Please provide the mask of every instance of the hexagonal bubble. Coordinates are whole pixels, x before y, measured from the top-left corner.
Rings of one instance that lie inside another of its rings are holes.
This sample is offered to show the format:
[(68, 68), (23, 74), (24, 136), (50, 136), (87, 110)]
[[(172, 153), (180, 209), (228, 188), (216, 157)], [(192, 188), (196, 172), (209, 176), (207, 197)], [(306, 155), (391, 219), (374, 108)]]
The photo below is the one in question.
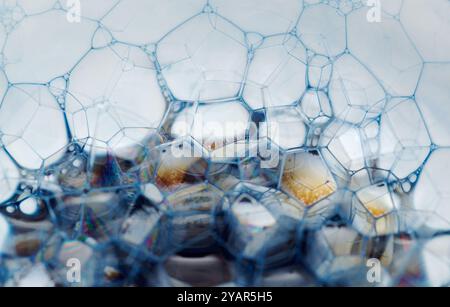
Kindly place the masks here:
[(419, 110), (415, 101), (410, 99), (396, 98), (388, 102), (380, 120), (379, 149), (379, 157), (376, 162), (377, 166), (384, 169), (391, 170), (398, 178), (405, 178), (413, 172), (420, 168), (430, 152), (431, 141), (423, 117)]
[(281, 189), (292, 195), (308, 207), (315, 205), (314, 211), (323, 211), (316, 208), (331, 207), (331, 201), (327, 199), (337, 191), (337, 185), (327, 166), (318, 151), (313, 150), (311, 151), (293, 151), (286, 154), (281, 182)]
[[(415, 46), (408, 37), (399, 21), (392, 17), (386, 14), (381, 14), (382, 22), (367, 22), (367, 10), (361, 9), (349, 15), (348, 20), (348, 45), (350, 52), (364, 64), (379, 80), (383, 86), (391, 95), (400, 96), (409, 96), (413, 94), (417, 85), (422, 68), (423, 62)], [(394, 47), (391, 42), (396, 42)]]
[(130, 172), (141, 164), (146, 161), (152, 150), (157, 146), (163, 143), (165, 139), (158, 131), (157, 129), (149, 128), (123, 128), (121, 132), (115, 135), (108, 143), (108, 147), (106, 153), (104, 146), (93, 143), (92, 147), (89, 142), (81, 144), (84, 149), (89, 148), (91, 157), (95, 156), (94, 161), (91, 166), (96, 164), (101, 165), (109, 160), (114, 159), (117, 166), (117, 172)]
[[(349, 191), (355, 193), (358, 191), (371, 186), (374, 187), (378, 186), (383, 187), (384, 185), (388, 185), (390, 190), (400, 193), (401, 189), (401, 183), (399, 179), (393, 175), (390, 171), (377, 168), (378, 167), (366, 167), (359, 170), (351, 173), (350, 179), (347, 183), (347, 187)], [(409, 192), (410, 190), (406, 191)]]
[(144, 246), (148, 251), (156, 256), (166, 256), (175, 253), (203, 254), (215, 247), (215, 241), (212, 230), (212, 225), (214, 220), (212, 212), (221, 199), (223, 194), (220, 190), (209, 184), (200, 183), (178, 189), (162, 202), (153, 204), (147, 193), (136, 200), (136, 208), (129, 213), (122, 226), (121, 237), (125, 242), (137, 248)]
[(308, 90), (304, 95), (301, 100), (300, 104), (300, 108), (305, 117), (312, 123), (321, 125), (326, 123), (331, 119), (333, 115), (333, 111), (328, 96), (324, 91), (318, 90)]
[(259, 151), (257, 157), (251, 157), (242, 159), (238, 165), (240, 172), (240, 176), (241, 180), (253, 180), (257, 182), (261, 185), (274, 187), (277, 183), (281, 169), (279, 168), (280, 162), (280, 148), (267, 139), (261, 138), (256, 142), (249, 143), (254, 147), (249, 150), (255, 152), (257, 146)]
[(55, 98), (49, 93), (46, 87), (35, 85), (14, 85), (9, 89), (5, 98), (0, 107), (0, 126), (1, 140), (11, 156), (20, 166), (30, 169), (39, 169), (44, 163), (49, 163), (56, 160), (61, 157), (60, 150), (68, 143), (68, 133), (66, 127), (66, 123), (64, 114)]
[(333, 104), (333, 107), (337, 118), (353, 123), (360, 123), (365, 119), (377, 117), (383, 109), (386, 99), (386, 94), (376, 78), (364, 67), (362, 63), (357, 60), (351, 55), (345, 54), (337, 59), (334, 63), (332, 75), (329, 88), (329, 96)]
[(213, 228), (214, 219), (213, 212), (223, 197), (223, 192), (210, 184), (203, 184), (203, 183), (178, 190), (174, 193), (167, 197), (167, 201), (160, 207), (163, 212), (164, 225), (169, 228), (171, 241), (170, 245), (177, 250), (201, 253), (209, 249), (213, 248), (216, 243)]
[[(259, 33), (265, 36), (286, 32), (293, 28), (301, 10), (303, 0), (262, 0), (252, 0), (243, 2), (238, 0), (213, 0), (209, 2), (214, 10), (229, 19), (236, 24), (240, 25), (245, 31)], [(270, 20), (270, 22), (265, 21)]]
[(333, 121), (323, 132), (320, 138), (319, 145), (325, 160), (327, 161), (334, 173), (338, 174), (340, 177), (345, 178), (349, 172), (358, 170), (366, 166), (366, 162), (365, 147), (367, 146), (366, 137), (361, 128), (341, 121)]
[(357, 244), (360, 239), (359, 234), (350, 228), (342, 227), (324, 227), (324, 228), (312, 234), (309, 240), (308, 253), (305, 257), (306, 264), (314, 269), (314, 273), (320, 278), (324, 280), (329, 280), (333, 278), (332, 276), (337, 273), (336, 271), (347, 269), (357, 266), (363, 262), (363, 256), (359, 252), (355, 253), (352, 253), (352, 246)]
[(266, 121), (260, 123), (259, 132), (261, 137), (268, 137), (270, 140), (281, 148), (286, 150), (298, 147), (301, 147), (305, 144), (308, 128), (304, 121), (302, 116), (298, 109), (294, 107), (284, 107), (282, 108), (271, 108), (266, 111)]
[(310, 151), (295, 151), (286, 153), (284, 160), (284, 164), (279, 187), (288, 194), (301, 203), (305, 210), (304, 228), (317, 228), (328, 218), (336, 213), (336, 203), (339, 196), (337, 185), (327, 166), (320, 155), (315, 149)]
[(301, 39), (307, 47), (317, 53), (327, 56), (335, 56), (344, 51), (346, 47), (346, 29), (345, 18), (336, 9), (326, 4), (318, 3), (316, 4), (312, 4), (304, 8), (297, 25), (297, 32)]
[(295, 254), (296, 232), (298, 223), (302, 218), (304, 210), (299, 204), (291, 201), (286, 202), (279, 198), (275, 191), (265, 187), (247, 184), (238, 184), (229, 194), (217, 211), (216, 224), (220, 240), (235, 257), (244, 263), (250, 262), (260, 268), (274, 267), (290, 261)]
[(416, 95), (417, 103), (421, 111), (429, 131), (434, 144), (441, 146), (450, 146), (450, 138), (448, 133), (445, 132), (450, 130), (448, 119), (447, 119), (450, 114), (450, 104), (448, 103), (448, 97), (450, 97), (450, 90), (448, 86), (450, 79), (450, 64), (444, 63), (435, 64), (433, 63), (426, 63), (418, 87)]
[(257, 140), (252, 140), (248, 142), (244, 141), (237, 143), (238, 155), (232, 159), (228, 158), (223, 158), (212, 153), (208, 173), (207, 180), (224, 191), (229, 191), (240, 182), (244, 182), (269, 187), (276, 187), (278, 183), (280, 175), (279, 162), (279, 157), (280, 149), (277, 147), (266, 138), (262, 138)]
[(155, 254), (162, 254), (167, 252), (167, 249), (163, 241), (166, 237), (158, 231), (160, 227), (161, 219), (161, 215), (155, 207), (150, 206), (146, 206), (144, 201), (140, 201), (135, 204), (140, 205), (128, 213), (121, 226), (119, 237), (124, 243), (137, 248), (142, 246), (148, 249)]
[(90, 41), (86, 38), (93, 34), (96, 26), (96, 22), (85, 20), (79, 24), (67, 22), (66, 16), (65, 12), (52, 10), (44, 13), (26, 17), (9, 36), (5, 46), (4, 52), (9, 64), (5, 68), (9, 78), (14, 82), (40, 82), (44, 83), (50, 81), (51, 79), (69, 72), (76, 63), (90, 48)]
[(333, 66), (330, 58), (322, 55), (315, 55), (308, 61), (308, 85), (313, 88), (319, 89), (323, 89), (328, 86), (331, 77)]
[(306, 86), (306, 49), (296, 36), (288, 35), (278, 35), (265, 38), (260, 46), (258, 46), (254, 52), (249, 68), (243, 93), (243, 98), (254, 110), (263, 107), (273, 107), (277, 106), (290, 105), (299, 99), (303, 93)]
[(204, 181), (208, 171), (208, 164), (206, 160), (208, 154), (201, 145), (191, 138), (187, 138), (163, 144), (154, 149), (154, 154), (148, 158), (157, 158), (151, 162), (150, 169), (150, 175), (155, 176), (155, 181), (159, 188), (169, 191), (172, 191), (184, 186)]
[(424, 217), (411, 219), (407, 223), (408, 228), (416, 229), (424, 226), (435, 231), (445, 231), (450, 229), (450, 208), (448, 204), (450, 197), (450, 189), (447, 180), (447, 176), (450, 169), (449, 159), (450, 155), (450, 151), (446, 149), (441, 149), (433, 152), (424, 167), (421, 173), (418, 181), (413, 191), (412, 199), (413, 209), (418, 210)]
[(377, 184), (379, 185), (367, 187), (356, 192), (356, 197), (358, 201), (373, 217), (378, 218), (382, 216), (390, 213), (398, 207), (397, 201), (391, 194), (388, 188), (385, 184)]
[(250, 115), (247, 109), (238, 101), (232, 101), (225, 103), (217, 103), (211, 104), (193, 105), (182, 110), (175, 118), (171, 126), (171, 136), (175, 138), (190, 136), (209, 151), (214, 152), (218, 155), (219, 151), (223, 153), (223, 157), (233, 157), (237, 154), (232, 152), (227, 154), (226, 149), (226, 145), (244, 140), (250, 127), (249, 125)]
[(158, 42), (156, 50), (157, 61), (161, 67), (161, 71), (172, 94), (179, 100), (198, 101), (216, 100), (238, 96), (247, 63), (247, 51), (244, 34), (235, 26), (216, 14), (206, 13), (195, 17), (175, 28)]
[[(450, 49), (450, 41), (447, 34), (450, 30), (450, 21), (449, 17), (446, 13), (450, 8), (448, 1), (442, 0), (432, 0), (425, 2), (418, 0), (412, 0), (402, 4), (400, 19), (406, 31), (418, 50), (426, 61), (450, 61), (450, 56), (444, 51)], [(420, 15), (422, 20), (428, 21), (422, 24), (417, 23), (417, 16)]]
[(85, 140), (99, 148), (126, 148), (141, 142), (152, 132), (147, 129), (158, 127), (164, 115), (166, 107), (165, 99), (159, 87), (155, 69), (148, 55), (140, 49), (120, 44), (116, 44), (110, 47), (89, 52), (71, 73), (66, 104), (66, 110), (71, 131), (76, 140)]
[(368, 236), (377, 236), (397, 233), (400, 228), (400, 224), (398, 215), (396, 211), (400, 208), (400, 198), (386, 182), (381, 182), (376, 184), (365, 187), (357, 191), (356, 192), (353, 197), (352, 204), (351, 223), (358, 231)]

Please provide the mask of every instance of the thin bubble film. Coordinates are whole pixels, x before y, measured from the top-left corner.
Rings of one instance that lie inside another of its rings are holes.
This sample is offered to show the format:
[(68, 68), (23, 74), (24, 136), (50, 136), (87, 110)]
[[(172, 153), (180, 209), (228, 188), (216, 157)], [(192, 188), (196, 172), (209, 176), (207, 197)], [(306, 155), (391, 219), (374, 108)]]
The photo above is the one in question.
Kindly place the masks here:
[(450, 170), (450, 89), (450, 3), (445, 0), (383, 0), (377, 1), (347, 0), (245, 0), (116, 0), (112, 1), (14, 0), (0, 2), (0, 286), (441, 286), (450, 286), (450, 188), (447, 177)]

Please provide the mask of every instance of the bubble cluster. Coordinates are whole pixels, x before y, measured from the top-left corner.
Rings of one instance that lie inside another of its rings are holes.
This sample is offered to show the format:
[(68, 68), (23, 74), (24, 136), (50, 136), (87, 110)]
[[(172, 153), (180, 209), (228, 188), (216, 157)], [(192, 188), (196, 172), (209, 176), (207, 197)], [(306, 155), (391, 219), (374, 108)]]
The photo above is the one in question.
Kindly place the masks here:
[(447, 177), (450, 171), (450, 2), (445, 0), (380, 0), (371, 6), (361, 0), (79, 0), (0, 0), (0, 285), (5, 286), (322, 286), (450, 286), (450, 188)]

